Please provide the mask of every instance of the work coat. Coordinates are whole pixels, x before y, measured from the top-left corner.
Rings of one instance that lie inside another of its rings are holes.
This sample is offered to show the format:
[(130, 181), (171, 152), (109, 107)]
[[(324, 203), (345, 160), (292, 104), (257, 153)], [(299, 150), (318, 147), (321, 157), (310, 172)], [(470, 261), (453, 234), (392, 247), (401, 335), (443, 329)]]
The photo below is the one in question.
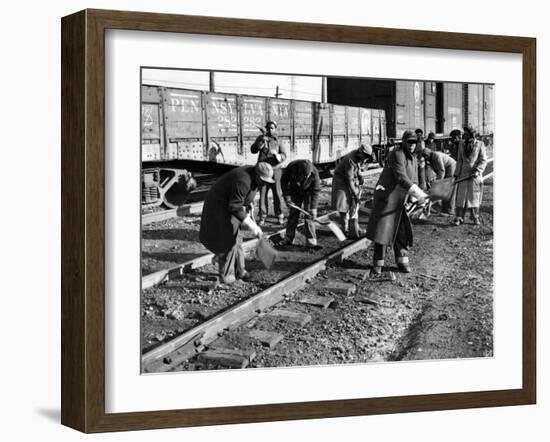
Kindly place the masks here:
[(366, 237), (376, 243), (384, 245), (394, 245), (400, 223), (404, 223), (407, 234), (406, 246), (412, 246), (412, 228), (404, 207), (410, 187), (414, 184), (418, 184), (417, 172), (418, 168), (416, 155), (406, 151), (401, 145), (389, 153), (386, 164), (380, 176), (375, 188), (372, 211), (368, 223)]
[(282, 193), (284, 197), (288, 196), (295, 202), (303, 203), (303, 209), (308, 210), (317, 209), (319, 197), (321, 189), (321, 184), (318, 171), (310, 160), (296, 160), (289, 163), (282, 175), (281, 181)]
[(456, 167), (456, 162), (451, 156), (444, 153), (436, 151), (432, 151), (430, 155), (426, 158), (435, 173), (435, 179), (439, 180), (445, 178), (453, 177), (455, 173)]
[(332, 207), (339, 212), (346, 213), (350, 210), (353, 202), (352, 197), (358, 195), (363, 181), (360, 164), (356, 158), (356, 151), (353, 151), (342, 157), (335, 169), (332, 184)]
[(482, 141), (473, 139), (471, 149), (468, 155), (466, 143), (461, 142), (458, 149), (456, 168), (455, 175), (458, 179), (470, 177), (476, 170), (479, 174), (479, 177), (468, 179), (457, 184), (456, 195), (456, 208), (477, 208), (481, 205), (483, 188), (482, 176), (487, 164), (487, 157), (485, 145)]
[(224, 175), (211, 187), (204, 200), (199, 237), (202, 244), (213, 253), (226, 253), (235, 245), (240, 225), (247, 215), (247, 208), (254, 200), (257, 188), (255, 177), (254, 166), (244, 166), (232, 170)]
[[(279, 140), (277, 136), (273, 135), (261, 134), (251, 146), (251, 151), (253, 154), (258, 153), (258, 162), (267, 162), (273, 167), (274, 171), (281, 169), (283, 164), (287, 158), (288, 154), (282, 143)], [(276, 158), (276, 154), (279, 154), (280, 160)]]

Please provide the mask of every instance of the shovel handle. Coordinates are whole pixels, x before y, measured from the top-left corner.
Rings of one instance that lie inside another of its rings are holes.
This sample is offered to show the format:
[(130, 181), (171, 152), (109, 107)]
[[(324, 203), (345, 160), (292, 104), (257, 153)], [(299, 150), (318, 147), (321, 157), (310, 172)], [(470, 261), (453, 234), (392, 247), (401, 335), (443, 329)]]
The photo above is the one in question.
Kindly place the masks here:
[(331, 222), (329, 221), (322, 221), (317, 218), (313, 218), (310, 213), (303, 209), (291, 203), (288, 206), (302, 213), (306, 216), (319, 224), (323, 225), (327, 225)]
[(474, 175), (470, 175), (470, 176), (454, 180), (453, 186), (461, 182), (469, 180), (475, 178), (475, 176)]

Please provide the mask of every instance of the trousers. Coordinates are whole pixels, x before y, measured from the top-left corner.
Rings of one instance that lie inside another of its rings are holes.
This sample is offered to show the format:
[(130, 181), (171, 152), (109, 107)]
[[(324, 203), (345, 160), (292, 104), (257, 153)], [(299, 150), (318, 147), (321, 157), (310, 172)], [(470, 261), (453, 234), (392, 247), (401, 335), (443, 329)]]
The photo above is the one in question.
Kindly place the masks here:
[[(395, 259), (397, 263), (408, 263), (408, 247), (407, 234), (404, 223), (401, 221), (399, 224), (397, 233), (395, 241), (393, 245), (394, 255), (395, 253)], [(374, 250), (373, 261), (375, 266), (383, 266), (385, 258), (386, 252), (386, 246), (382, 244), (376, 243), (374, 245)]]
[[(286, 229), (286, 239), (293, 240), (295, 236), (297, 227), (299, 223), (300, 213), (297, 209), (290, 208)], [(306, 218), (304, 224), (304, 232), (308, 243), (315, 246), (317, 242), (315, 224), (313, 220), (309, 218)], [(306, 210), (311, 210), (309, 198), (298, 195), (294, 195), (290, 197), (294, 205), (302, 207)]]
[(260, 186), (260, 197), (259, 218), (263, 219), (267, 218), (268, 212), (268, 194), (271, 189), (272, 192), (274, 211), (275, 216), (279, 217), (282, 213), (281, 202), (283, 198), (282, 196), (281, 179), (282, 171), (279, 169), (274, 169), (274, 177), (275, 183), (270, 183), (262, 182)]
[(242, 238), (241, 233), (238, 233), (234, 244), (228, 252), (217, 254), (219, 275), (222, 282), (230, 281), (242, 277), (245, 273), (245, 255), (242, 246)]

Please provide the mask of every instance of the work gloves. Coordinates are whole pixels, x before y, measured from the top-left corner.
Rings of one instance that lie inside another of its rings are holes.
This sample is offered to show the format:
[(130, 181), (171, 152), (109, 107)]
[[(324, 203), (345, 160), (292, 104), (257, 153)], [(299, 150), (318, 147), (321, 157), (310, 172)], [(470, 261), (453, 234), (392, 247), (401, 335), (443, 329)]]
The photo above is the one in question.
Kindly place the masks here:
[(420, 205), (424, 203), (424, 202), (428, 196), (418, 185), (414, 184), (410, 187), (410, 188), (407, 194), (411, 202), (416, 202)]
[(255, 237), (260, 238), (263, 234), (262, 230), (256, 223), (252, 218), (250, 215), (247, 215), (245, 219), (242, 221), (242, 225), (246, 227), (249, 231), (250, 230)]

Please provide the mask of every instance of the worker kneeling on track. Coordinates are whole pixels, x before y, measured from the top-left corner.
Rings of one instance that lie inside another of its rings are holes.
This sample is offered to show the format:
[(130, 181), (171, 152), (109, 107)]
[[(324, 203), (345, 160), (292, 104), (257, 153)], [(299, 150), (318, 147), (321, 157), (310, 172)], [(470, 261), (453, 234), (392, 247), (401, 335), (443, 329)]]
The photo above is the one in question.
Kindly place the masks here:
[(296, 160), (289, 163), (284, 172), (281, 179), (282, 191), (285, 202), (289, 210), (289, 214), (286, 229), (286, 234), (283, 244), (290, 245), (293, 243), (296, 231), (299, 221), (300, 213), (297, 209), (292, 207), (292, 205), (302, 208), (310, 214), (311, 218), (306, 218), (304, 224), (306, 240), (306, 245), (310, 247), (317, 247), (317, 241), (314, 220), (317, 216), (317, 209), (321, 185), (318, 171), (310, 160)]
[(403, 143), (389, 153), (386, 165), (383, 170), (376, 185), (373, 200), (373, 208), (369, 221), (366, 234), (367, 238), (374, 242), (373, 274), (380, 275), (384, 266), (385, 250), (387, 246), (393, 246), (398, 268), (402, 271), (407, 273), (411, 271), (408, 258), (408, 247), (412, 245), (412, 227), (405, 208), (407, 200), (415, 201), (419, 204), (423, 203), (427, 196), (417, 184), (417, 158), (414, 152), (416, 147), (417, 139), (411, 131), (405, 131), (402, 139)]
[(249, 209), (252, 205), (258, 188), (263, 182), (273, 183), (273, 168), (267, 163), (261, 162), (253, 166), (245, 166), (234, 169), (222, 176), (209, 191), (205, 199), (202, 214), (199, 238), (202, 244), (212, 252), (216, 254), (220, 281), (228, 284), (233, 283), (237, 279), (243, 279), (247, 277), (247, 273), (245, 269), (245, 257), (242, 245), (241, 227), (246, 227), (258, 238), (262, 236), (262, 231), (252, 218)]
[(349, 238), (356, 239), (364, 235), (364, 231), (359, 228), (358, 216), (361, 192), (361, 187), (364, 181), (361, 174), (362, 168), (365, 164), (373, 162), (374, 158), (371, 145), (361, 145), (361, 146), (342, 157), (334, 171), (332, 186), (332, 207), (339, 212), (343, 231), (347, 234), (349, 229)]

